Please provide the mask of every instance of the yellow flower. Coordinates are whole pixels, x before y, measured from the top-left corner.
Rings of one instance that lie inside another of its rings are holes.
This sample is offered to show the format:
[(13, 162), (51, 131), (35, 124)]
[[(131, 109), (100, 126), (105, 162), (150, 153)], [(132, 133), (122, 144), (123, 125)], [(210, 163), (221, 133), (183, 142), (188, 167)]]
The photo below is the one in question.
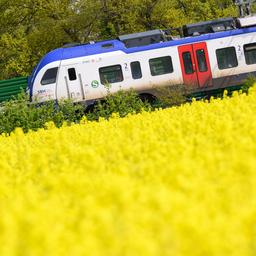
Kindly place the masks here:
[(255, 87), (247, 96), (238, 92), (232, 97), (222, 99), (211, 99), (210, 103), (197, 101), (178, 107), (148, 113), (144, 112), (137, 115), (129, 115), (125, 118), (120, 118), (118, 114), (113, 114), (109, 122), (101, 117), (100, 122), (90, 122), (84, 117), (79, 125), (65, 126), (59, 129), (51, 122), (47, 124), (45, 129), (25, 134), (19, 127), (9, 136), (3, 133), (0, 137), (0, 255), (11, 256), (21, 255), (74, 256), (130, 255), (134, 256), (173, 255), (171, 256), (228, 255), (236, 256), (255, 255), (256, 251), (255, 229), (256, 221), (256, 121), (255, 117), (256, 101)]

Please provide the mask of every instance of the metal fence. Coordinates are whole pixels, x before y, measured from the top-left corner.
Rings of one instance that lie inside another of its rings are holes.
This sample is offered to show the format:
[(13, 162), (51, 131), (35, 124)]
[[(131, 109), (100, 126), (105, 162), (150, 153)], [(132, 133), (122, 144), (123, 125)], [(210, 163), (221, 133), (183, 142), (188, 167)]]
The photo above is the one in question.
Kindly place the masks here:
[(11, 79), (7, 80), (4, 80), (0, 81), (0, 102), (2, 102), (7, 100), (19, 94), (22, 90), (26, 90), (28, 77), (19, 77)]

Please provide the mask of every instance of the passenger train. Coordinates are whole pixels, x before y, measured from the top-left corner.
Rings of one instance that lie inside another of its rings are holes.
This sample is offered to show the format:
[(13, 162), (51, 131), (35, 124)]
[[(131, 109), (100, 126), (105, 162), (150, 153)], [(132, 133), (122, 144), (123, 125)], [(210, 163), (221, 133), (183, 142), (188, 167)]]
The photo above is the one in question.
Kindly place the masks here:
[(196, 92), (210, 92), (217, 89), (241, 84), (251, 74), (256, 76), (256, 15), (240, 18), (227, 18), (187, 25), (182, 27), (182, 36), (172, 37), (169, 30), (156, 30), (121, 36), (114, 40), (103, 41), (77, 45), (69, 45), (52, 51), (43, 57), (29, 78), (29, 88), (31, 99), (36, 99), (41, 102), (49, 100), (71, 99), (77, 102), (83, 102), (87, 105), (93, 104), (95, 100), (103, 98), (109, 92), (115, 92), (121, 89), (126, 90), (133, 88), (141, 95), (156, 96), (156, 88), (178, 85), (184, 85), (192, 88)]

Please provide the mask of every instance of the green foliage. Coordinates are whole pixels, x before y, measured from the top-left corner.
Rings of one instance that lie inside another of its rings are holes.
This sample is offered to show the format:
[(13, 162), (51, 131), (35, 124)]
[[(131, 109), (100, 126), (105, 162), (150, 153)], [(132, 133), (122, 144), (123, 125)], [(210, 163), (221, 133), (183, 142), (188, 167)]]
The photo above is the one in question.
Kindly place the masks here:
[(160, 88), (156, 88), (157, 93), (158, 105), (158, 106), (163, 108), (168, 107), (180, 105), (186, 102), (187, 98), (186, 94), (187, 95), (188, 95), (190, 91), (186, 86), (182, 85), (176, 85), (172, 86), (164, 87)]
[(118, 35), (142, 31), (159, 28), (174, 28), (188, 23), (230, 16), (237, 16), (237, 11), (232, 0), (206, 0), (125, 0), (81, 0), (75, 1), (65, 0), (61, 1), (51, 0), (0, 0), (0, 68), (1, 70), (0, 79), (6, 79), (18, 76), (26, 76), (30, 74), (33, 68), (44, 54), (55, 48), (62, 47), (64, 43), (79, 42), (84, 43), (91, 40), (100, 40), (110, 38), (114, 38)]
[[(55, 126), (60, 127), (65, 123), (68, 125), (72, 123), (79, 123), (85, 114), (85, 107), (80, 104), (76, 104), (68, 100), (61, 101), (57, 104), (53, 101), (42, 103), (33, 104), (28, 101), (28, 97), (25, 93), (21, 93), (15, 98), (3, 103), (0, 108), (0, 133), (11, 133), (15, 128), (20, 127), (26, 132), (30, 130), (36, 130), (40, 128), (44, 128), (48, 122), (53, 122)], [(149, 111), (152, 109), (149, 103), (143, 102), (133, 90), (128, 91), (119, 91), (114, 94), (108, 94), (104, 100), (98, 101), (94, 108), (85, 115), (88, 120), (98, 120), (100, 117), (108, 119), (113, 113), (117, 113), (121, 118), (131, 113), (138, 113), (142, 111)]]
[(3, 103), (1, 106), (0, 115), (0, 133), (9, 133), (17, 127), (21, 127), (26, 133), (30, 130), (36, 130), (44, 127), (47, 122), (53, 121), (57, 127), (61, 127), (65, 121), (68, 124), (75, 122), (79, 122), (83, 115), (83, 106), (79, 105), (74, 105), (72, 102), (68, 101), (59, 102), (57, 106), (55, 102), (51, 101), (41, 104), (35, 104), (29, 103), (27, 95), (23, 93), (16, 98)]
[(124, 117), (130, 113), (138, 113), (144, 110), (145, 111), (150, 111), (152, 106), (148, 103), (141, 100), (138, 95), (134, 90), (124, 91), (121, 90), (116, 93), (112, 94), (109, 93), (103, 100), (99, 100), (95, 105), (92, 110), (87, 113), (87, 118), (90, 120), (97, 120), (101, 117), (107, 119), (114, 113), (118, 113), (120, 117)]
[(108, 95), (103, 99), (96, 102), (93, 107), (86, 111), (83, 105), (67, 100), (61, 101), (57, 103), (54, 101), (50, 101), (43, 103), (30, 103), (28, 97), (25, 93), (21, 93), (17, 97), (5, 102), (3, 102), (0, 108), (0, 133), (9, 133), (17, 127), (21, 127), (26, 133), (30, 130), (36, 130), (44, 127), (46, 123), (52, 121), (57, 127), (61, 127), (64, 122), (68, 124), (73, 123), (78, 123), (85, 114), (88, 120), (99, 120), (99, 118), (103, 118), (107, 119), (115, 113), (122, 117), (123, 117), (129, 114), (136, 114), (145, 111), (150, 111), (160, 107), (169, 107), (175, 105), (180, 105), (186, 101), (185, 95), (187, 91), (184, 86), (175, 86), (157, 89), (158, 99), (151, 102), (149, 98), (141, 97), (133, 90), (126, 91), (120, 90), (115, 93), (108, 92)]
[[(130, 114), (136, 114), (145, 111), (152, 111), (157, 108), (163, 108), (181, 105), (187, 101), (187, 95), (192, 91), (183, 85), (171, 86), (163, 88), (156, 88), (157, 99), (152, 101), (144, 95), (146, 97), (141, 97), (133, 90), (125, 91), (121, 90), (115, 93), (108, 92), (108, 95), (103, 99), (96, 102), (93, 107), (86, 111), (85, 106), (80, 104), (76, 104), (69, 100), (61, 101), (57, 103), (53, 101), (49, 101), (44, 103), (33, 104), (28, 101), (28, 96), (24, 93), (19, 94), (16, 98), (2, 103), (0, 110), (0, 133), (11, 133), (15, 128), (20, 127), (26, 132), (30, 130), (35, 130), (46, 127), (47, 123), (52, 122), (54, 123), (56, 127), (61, 127), (64, 123), (68, 125), (72, 123), (79, 123), (84, 117), (88, 120), (93, 121), (97, 121), (101, 118), (108, 119), (115, 114), (122, 118)], [(248, 79), (248, 85), (247, 90), (256, 81), (255, 77)], [(218, 96), (222, 97), (223, 93)]]
[(250, 89), (249, 88), (256, 84), (256, 77), (253, 75), (249, 75), (246, 79), (244, 83), (245, 84), (243, 84), (241, 89), (246, 92)]

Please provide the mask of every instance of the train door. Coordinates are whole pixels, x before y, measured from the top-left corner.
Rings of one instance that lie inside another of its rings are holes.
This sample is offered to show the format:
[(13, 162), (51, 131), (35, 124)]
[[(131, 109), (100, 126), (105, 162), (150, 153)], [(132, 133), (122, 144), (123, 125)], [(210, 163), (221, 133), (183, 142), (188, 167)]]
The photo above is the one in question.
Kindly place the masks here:
[(83, 80), (80, 65), (75, 64), (77, 65), (73, 65), (63, 66), (60, 76), (62, 80), (63, 81), (58, 83), (59, 85), (57, 91), (57, 95), (58, 99), (65, 98), (71, 99), (75, 101), (80, 101), (85, 100), (85, 94)]
[(207, 87), (212, 86), (212, 76), (207, 47), (206, 43), (197, 43), (178, 47), (179, 54), (182, 71), (183, 76), (184, 84), (189, 85), (195, 87)]

